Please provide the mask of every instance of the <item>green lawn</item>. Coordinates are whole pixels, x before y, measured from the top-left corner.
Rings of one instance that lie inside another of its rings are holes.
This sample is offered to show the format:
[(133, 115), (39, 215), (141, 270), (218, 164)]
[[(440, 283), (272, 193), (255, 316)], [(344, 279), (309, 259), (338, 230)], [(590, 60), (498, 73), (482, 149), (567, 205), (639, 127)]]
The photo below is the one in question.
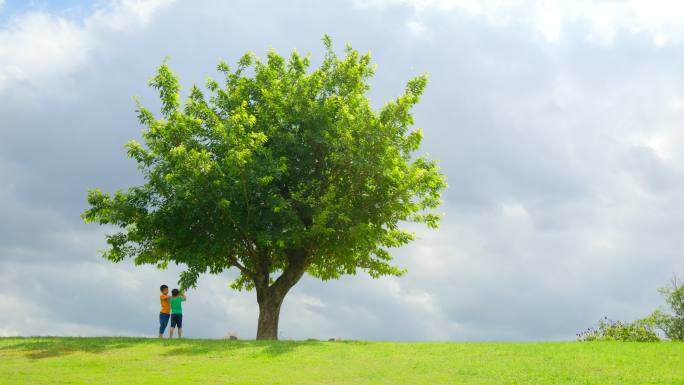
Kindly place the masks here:
[(532, 343), (410, 343), (352, 341), (348, 342), (272, 342), (205, 340), (165, 340), (130, 338), (0, 338), (0, 384), (170, 384), (177, 385), (194, 384), (490, 384), (684, 384), (684, 343), (609, 343), (605, 342), (583, 343), (574, 342)]

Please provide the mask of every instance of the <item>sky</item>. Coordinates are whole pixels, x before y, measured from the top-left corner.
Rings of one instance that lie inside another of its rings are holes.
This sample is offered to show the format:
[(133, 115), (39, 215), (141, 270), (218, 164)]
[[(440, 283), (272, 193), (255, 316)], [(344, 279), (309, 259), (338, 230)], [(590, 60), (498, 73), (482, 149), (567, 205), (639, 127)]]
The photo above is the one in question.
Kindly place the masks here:
[[(424, 130), (423, 152), (438, 160), (449, 183), (441, 210), (445, 215), (438, 231), (412, 226), (420, 239), (394, 252), (397, 264), (408, 269), (407, 276), (372, 279), (365, 273), (323, 283), (306, 275), (283, 302), (279, 338), (332, 338), (382, 340), (511, 341), (569, 340), (604, 316), (628, 321), (643, 317), (664, 304), (657, 291), (675, 274), (684, 275), (684, 200), (684, 130), (684, 3), (676, 1), (491, 1), (469, 0), (212, 1), (202, 0), (28, 1), (0, 0), (0, 315), (0, 336), (27, 335), (156, 335), (159, 284), (176, 285), (181, 266), (165, 270), (104, 261), (97, 252), (105, 248), (104, 235), (114, 230), (83, 223), (79, 215), (86, 207), (86, 190), (96, 186), (108, 192), (142, 183), (134, 162), (126, 157), (123, 143), (141, 137), (133, 97), (154, 109), (160, 103), (146, 83), (166, 56), (186, 89), (218, 75), (215, 68), (221, 58), (232, 64), (248, 50), (263, 56), (271, 48), (284, 55), (295, 49), (319, 63), (323, 50), (321, 36), (330, 34), (338, 50), (348, 43), (362, 52), (370, 51), (377, 69), (369, 96), (375, 108), (399, 95), (409, 78), (428, 72), (430, 84), (415, 111), (415, 124)], [(232, 271), (201, 278), (184, 307), (186, 337), (222, 338), (232, 332), (245, 339), (254, 337), (258, 312), (254, 292), (235, 292), (227, 286), (236, 273)]]

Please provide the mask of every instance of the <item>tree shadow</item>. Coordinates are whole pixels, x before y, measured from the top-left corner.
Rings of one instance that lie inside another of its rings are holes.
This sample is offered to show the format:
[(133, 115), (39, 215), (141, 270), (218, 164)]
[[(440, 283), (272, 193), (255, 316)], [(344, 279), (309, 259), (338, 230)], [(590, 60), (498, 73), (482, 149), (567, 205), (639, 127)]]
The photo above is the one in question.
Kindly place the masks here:
[(64, 356), (77, 353), (99, 354), (113, 350), (134, 347), (142, 345), (155, 346), (160, 346), (165, 348), (161, 356), (195, 356), (211, 354), (222, 355), (237, 350), (250, 349), (253, 357), (275, 357), (293, 352), (303, 347), (330, 344), (353, 344), (364, 343), (360, 341), (337, 341), (333, 342), (313, 340), (301, 341), (267, 341), (245, 340), (170, 339), (119, 337), (17, 337), (3, 340), (10, 343), (0, 347), (0, 352), (23, 352), (27, 358), (37, 360)]
[(168, 340), (163, 343), (167, 346), (175, 345), (176, 347), (165, 352), (161, 355), (168, 356), (173, 356), (184, 355), (189, 356), (211, 354), (224, 354), (228, 352), (245, 349), (249, 349), (254, 351), (252, 356), (256, 357), (261, 356), (267, 356), (271, 357), (286, 354), (305, 346), (314, 346), (323, 342), (317, 341), (266, 341), (244, 340), (176, 340), (170, 341)]
[(145, 338), (113, 337), (94, 337), (90, 338), (76, 337), (30, 337), (28, 338), (11, 338), (17, 342), (4, 346), (0, 347), (0, 352), (5, 351), (20, 351), (25, 353), (25, 356), (31, 359), (43, 359), (63, 356), (79, 352), (94, 354), (102, 353), (111, 350), (124, 348), (133, 346), (150, 340)]

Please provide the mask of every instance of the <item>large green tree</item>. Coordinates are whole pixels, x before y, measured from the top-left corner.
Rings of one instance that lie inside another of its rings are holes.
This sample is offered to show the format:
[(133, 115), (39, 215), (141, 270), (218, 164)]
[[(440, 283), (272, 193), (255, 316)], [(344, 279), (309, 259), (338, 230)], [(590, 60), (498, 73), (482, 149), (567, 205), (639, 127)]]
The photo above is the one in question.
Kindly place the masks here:
[(252, 53), (244, 55), (233, 70), (223, 61), (217, 67), (224, 76), (223, 82), (207, 81), (208, 99), (199, 87), (193, 86), (185, 103), (181, 105), (179, 78), (163, 63), (149, 84), (159, 91), (161, 102), (160, 118), (138, 103), (137, 114), (143, 129), (144, 145), (134, 140), (126, 144), (128, 155), (137, 162), (146, 183), (110, 194), (92, 188), (88, 193), (89, 208), (82, 214), (85, 221), (114, 225), (122, 231), (107, 236), (106, 259), (117, 262), (131, 257), (136, 264), (154, 264), (163, 269), (171, 262), (186, 267), (178, 283), (184, 288), (194, 287), (201, 273), (217, 274), (235, 267), (240, 273), (231, 286), (236, 289), (255, 289), (259, 310), (257, 339), (277, 339), (279, 312), (285, 296), (305, 273), (326, 281), (364, 269), (373, 277), (404, 274), (404, 270), (392, 265), (389, 250), (414, 240), (414, 234), (399, 228), (402, 223), (419, 222), (436, 229), (440, 215), (434, 212), (446, 183), (435, 162), (417, 154), (423, 133), (413, 126), (412, 110), (426, 86), (427, 76), (418, 76), (407, 83), (404, 94), (375, 111), (366, 96), (374, 69), (369, 54), (362, 55), (347, 45), (343, 58), (336, 55), (329, 37), (324, 36), (325, 54), (321, 66), (311, 71), (309, 58), (294, 52), (287, 59), (271, 51), (264, 62)]

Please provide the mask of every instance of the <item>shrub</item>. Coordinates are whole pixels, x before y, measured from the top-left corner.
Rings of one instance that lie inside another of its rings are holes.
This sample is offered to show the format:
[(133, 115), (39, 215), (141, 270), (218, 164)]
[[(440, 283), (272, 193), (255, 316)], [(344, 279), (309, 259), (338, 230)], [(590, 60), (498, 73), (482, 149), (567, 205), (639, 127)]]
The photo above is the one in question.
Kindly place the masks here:
[(654, 319), (650, 317), (630, 323), (621, 321), (614, 321), (610, 320), (606, 317), (600, 320), (596, 328), (589, 328), (582, 332), (576, 334), (579, 341), (620, 341), (643, 342), (654, 342), (660, 340), (655, 330), (655, 324)]

